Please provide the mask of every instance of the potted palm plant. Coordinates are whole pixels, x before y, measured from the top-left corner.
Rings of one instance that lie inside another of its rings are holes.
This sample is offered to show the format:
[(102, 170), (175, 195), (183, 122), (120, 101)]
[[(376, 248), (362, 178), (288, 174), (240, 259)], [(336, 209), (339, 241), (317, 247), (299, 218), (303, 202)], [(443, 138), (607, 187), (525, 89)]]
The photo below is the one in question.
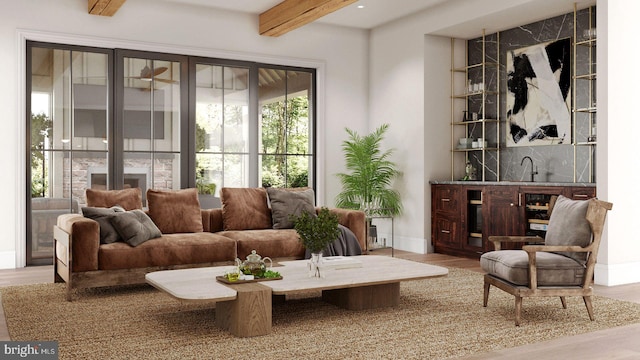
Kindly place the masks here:
[(349, 138), (342, 143), (342, 148), (345, 155), (346, 167), (351, 173), (338, 173), (342, 186), (342, 191), (336, 196), (336, 206), (342, 208), (355, 209), (364, 211), (367, 217), (368, 238), (377, 234), (377, 229), (371, 222), (371, 216), (398, 216), (402, 210), (402, 205), (399, 193), (391, 187), (392, 182), (400, 173), (393, 162), (389, 158), (394, 150), (381, 151), (381, 143), (388, 128), (389, 124), (383, 124), (373, 132), (365, 136), (361, 136), (351, 129), (346, 128)]
[(389, 158), (394, 150), (381, 151), (381, 143), (389, 125), (383, 124), (369, 135), (361, 136), (351, 129), (345, 128), (350, 138), (342, 142), (342, 148), (345, 155), (346, 167), (351, 173), (338, 173), (342, 186), (342, 190), (336, 197), (336, 207), (361, 210), (369, 216), (377, 215), (388, 216), (395, 216), (400, 214), (402, 210), (402, 205), (399, 193), (390, 187), (393, 179), (400, 175), (395, 165)]

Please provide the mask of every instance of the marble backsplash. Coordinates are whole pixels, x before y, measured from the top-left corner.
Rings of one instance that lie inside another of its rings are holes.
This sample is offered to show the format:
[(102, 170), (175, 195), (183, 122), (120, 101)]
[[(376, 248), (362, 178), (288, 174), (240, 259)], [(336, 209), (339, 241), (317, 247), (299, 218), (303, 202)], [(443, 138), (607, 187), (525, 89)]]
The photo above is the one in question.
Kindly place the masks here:
[[(499, 106), (500, 120), (500, 137), (496, 140), (496, 131), (489, 128), (485, 136), (490, 144), (500, 142), (500, 181), (529, 181), (531, 169), (529, 160), (520, 165), (525, 155), (531, 157), (538, 173), (535, 177), (536, 182), (574, 182), (574, 148), (572, 144), (521, 147), (506, 147), (507, 126), (505, 122), (506, 96), (506, 57), (508, 51), (546, 42), (567, 38), (574, 38), (574, 21), (572, 12), (567, 14), (510, 29), (499, 33), (499, 82), (500, 89), (499, 104), (489, 98), (485, 110), (488, 118), (495, 115)], [(578, 146), (576, 154), (576, 182), (595, 182), (595, 146)], [(595, 7), (588, 9), (579, 10), (577, 14), (577, 41), (583, 40), (587, 30), (595, 27)], [(588, 81), (579, 81), (574, 90), (572, 82), (572, 91), (576, 92), (578, 106), (583, 107), (595, 105), (595, 85), (590, 91)], [(482, 62), (482, 38), (468, 40), (469, 64)], [(486, 61), (495, 63), (497, 55), (496, 47), (498, 35), (489, 33), (485, 38)], [(581, 74), (589, 72), (589, 53), (587, 47), (579, 47), (576, 62), (576, 71)], [(575, 136), (578, 142), (585, 142), (590, 134), (589, 121), (578, 119)], [(487, 180), (492, 181), (498, 179), (495, 173), (497, 158), (495, 152), (487, 151), (485, 155), (485, 161), (491, 171), (487, 171)], [(478, 169), (481, 159), (480, 153), (472, 153), (471, 160)], [(471, 130), (473, 137), (481, 137), (480, 125)], [(471, 75), (473, 84), (481, 82), (481, 72), (477, 75)], [(495, 89), (497, 84), (489, 81), (484, 85), (487, 90)], [(469, 110), (478, 111), (480, 104), (469, 103)], [(488, 73), (488, 78), (496, 78)], [(592, 55), (595, 61), (595, 50)], [(587, 116), (582, 113), (577, 116)]]

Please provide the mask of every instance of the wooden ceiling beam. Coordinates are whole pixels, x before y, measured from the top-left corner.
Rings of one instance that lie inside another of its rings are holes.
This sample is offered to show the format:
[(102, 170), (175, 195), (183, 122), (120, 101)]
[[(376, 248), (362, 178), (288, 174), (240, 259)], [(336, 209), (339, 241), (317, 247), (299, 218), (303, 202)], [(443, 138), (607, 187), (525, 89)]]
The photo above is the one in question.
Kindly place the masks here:
[(95, 15), (106, 16), (113, 16), (118, 10), (126, 0), (88, 0), (88, 10), (89, 14)]
[(259, 32), (261, 35), (277, 37), (320, 18), (341, 8), (356, 2), (358, 0), (284, 0), (279, 4), (260, 14), (259, 17)]

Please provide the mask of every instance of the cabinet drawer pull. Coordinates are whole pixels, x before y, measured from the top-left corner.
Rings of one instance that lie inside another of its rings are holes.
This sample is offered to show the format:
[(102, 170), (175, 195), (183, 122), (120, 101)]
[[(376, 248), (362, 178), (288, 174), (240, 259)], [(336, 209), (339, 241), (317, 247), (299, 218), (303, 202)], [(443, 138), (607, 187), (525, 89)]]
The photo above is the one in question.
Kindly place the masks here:
[(442, 233), (449, 234), (450, 232), (451, 231), (445, 230), (441, 230)]
[(449, 202), (451, 200), (448, 198), (442, 198), (441, 201), (445, 202)]

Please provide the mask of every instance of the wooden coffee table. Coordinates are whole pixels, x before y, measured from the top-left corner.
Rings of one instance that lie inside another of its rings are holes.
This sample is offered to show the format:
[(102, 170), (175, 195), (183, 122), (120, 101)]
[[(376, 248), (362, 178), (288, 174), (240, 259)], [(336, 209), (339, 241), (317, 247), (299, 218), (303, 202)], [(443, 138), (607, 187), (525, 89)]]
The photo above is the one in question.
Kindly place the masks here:
[(286, 261), (274, 269), (282, 274), (283, 279), (279, 280), (229, 285), (216, 281), (214, 276), (223, 275), (231, 266), (160, 271), (146, 274), (146, 282), (176, 298), (185, 301), (205, 301), (216, 302), (216, 325), (240, 337), (265, 335), (271, 333), (272, 296), (283, 298), (287, 295), (314, 290), (322, 290), (322, 299), (338, 306), (353, 310), (361, 310), (398, 305), (400, 296), (400, 282), (444, 276), (448, 274), (447, 268), (386, 256), (364, 255), (356, 257), (362, 263), (362, 267), (325, 271), (325, 278), (312, 278), (308, 276), (307, 260)]

